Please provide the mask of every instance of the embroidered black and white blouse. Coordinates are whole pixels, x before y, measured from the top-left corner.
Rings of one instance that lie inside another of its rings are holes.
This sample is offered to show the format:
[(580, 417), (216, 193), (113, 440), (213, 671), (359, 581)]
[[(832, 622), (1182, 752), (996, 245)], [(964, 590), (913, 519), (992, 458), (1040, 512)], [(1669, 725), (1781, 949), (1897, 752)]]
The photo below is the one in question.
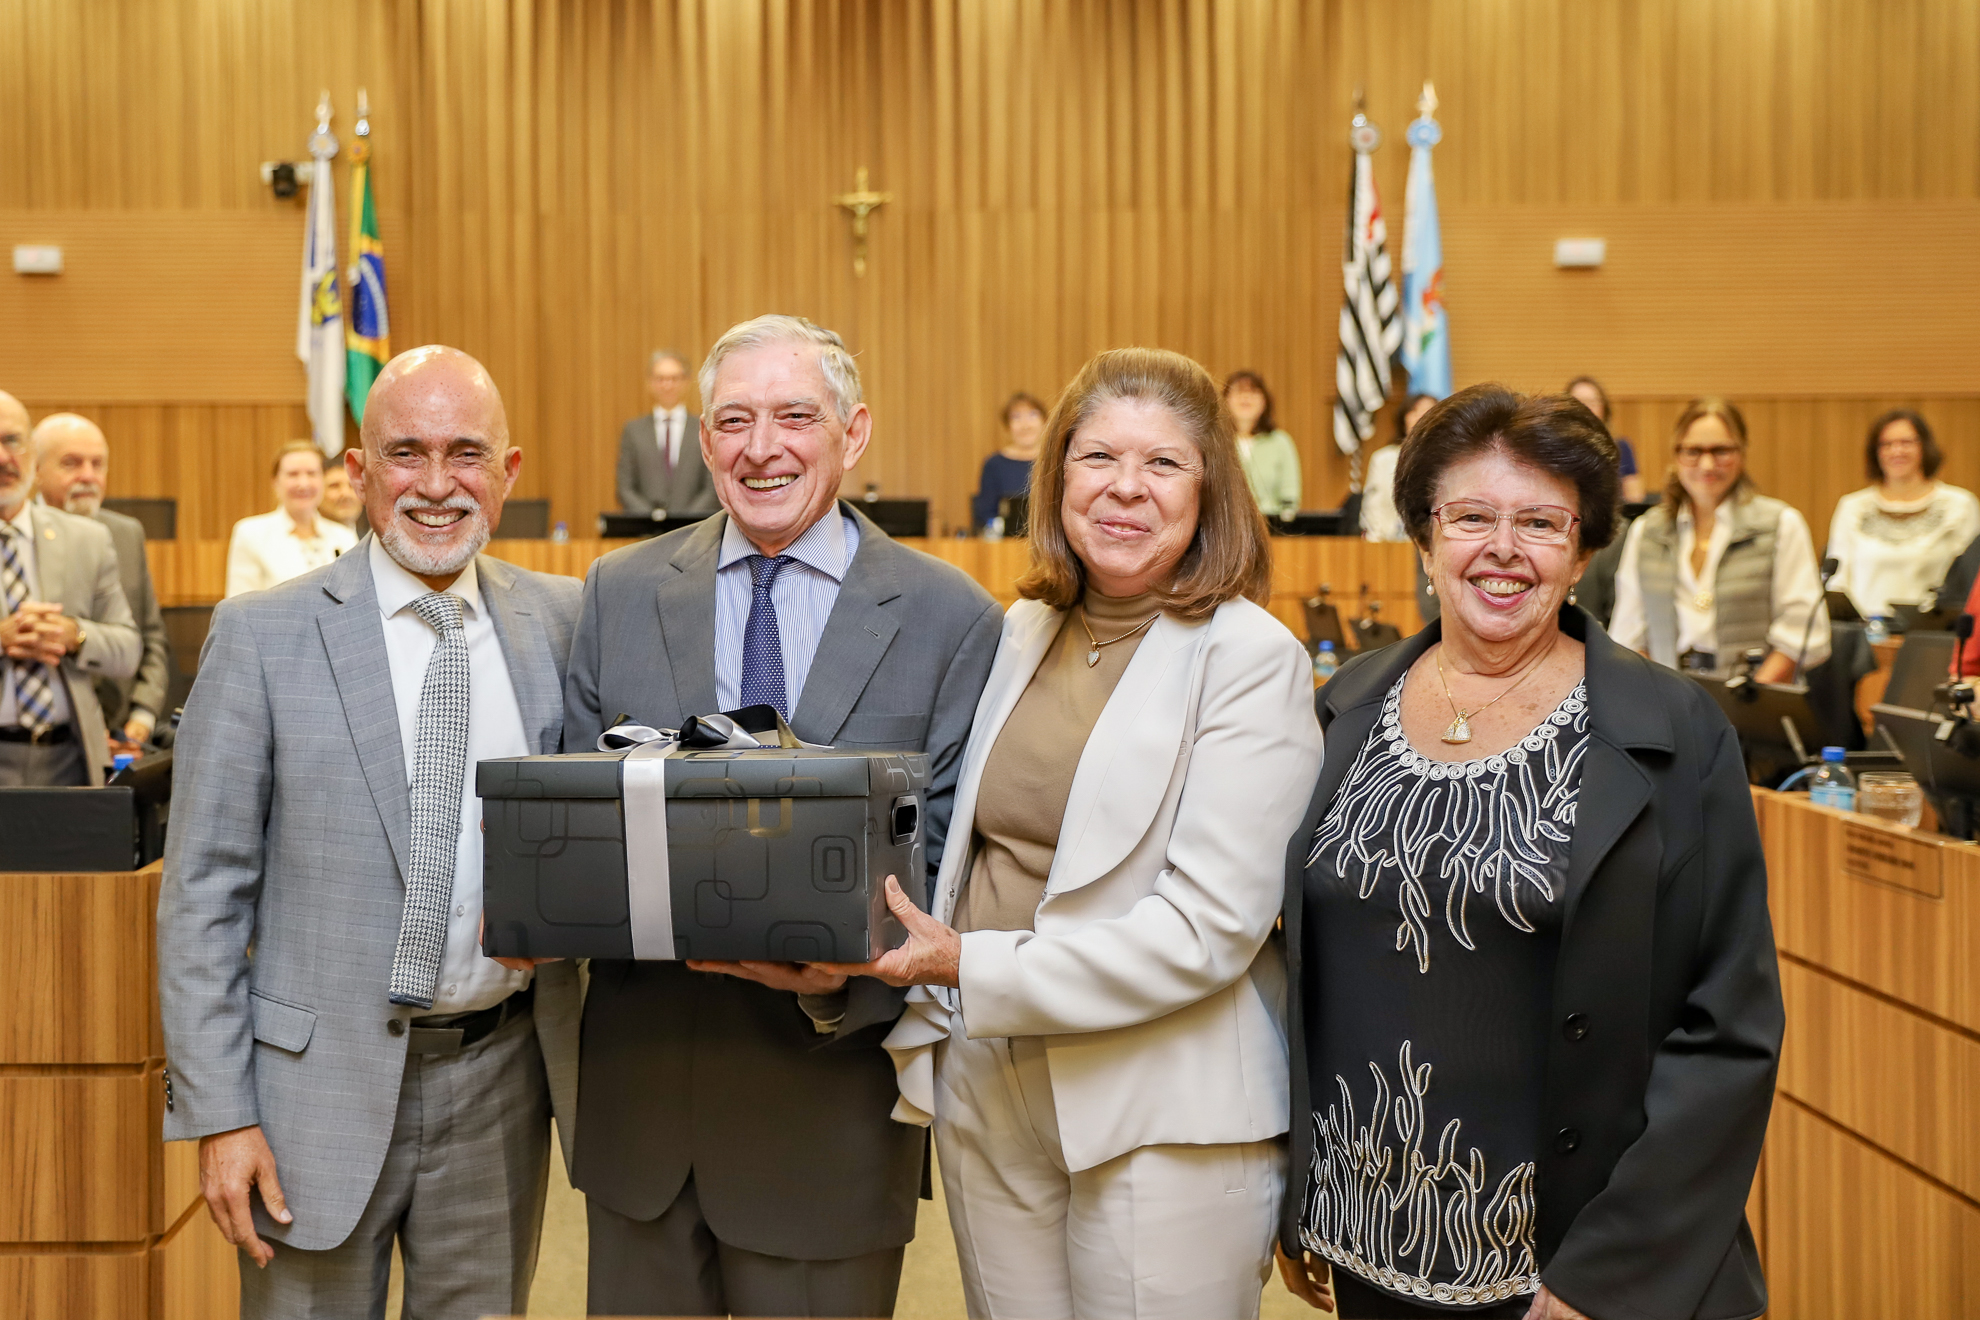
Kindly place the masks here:
[(1587, 688), (1579, 684), (1533, 732), (1501, 754), (1463, 762), (1435, 762), (1414, 751), (1400, 728), (1400, 678), (1315, 833), (1306, 873), (1304, 955), (1314, 1153), (1304, 1190), (1301, 1236), (1306, 1248), (1365, 1282), (1421, 1306), (1462, 1311), (1537, 1292), (1535, 1175), (1552, 976), (1562, 917), (1559, 910), (1588, 735)]

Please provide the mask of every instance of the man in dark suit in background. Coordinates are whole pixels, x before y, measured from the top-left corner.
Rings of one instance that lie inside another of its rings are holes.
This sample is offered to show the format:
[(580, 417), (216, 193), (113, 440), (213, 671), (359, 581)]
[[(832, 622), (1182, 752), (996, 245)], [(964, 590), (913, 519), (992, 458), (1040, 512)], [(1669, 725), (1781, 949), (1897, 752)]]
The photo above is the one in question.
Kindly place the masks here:
[[(902, 1009), (903, 995), (865, 977), (852, 983), (800, 964), (593, 961), (582, 1029), (574, 1183), (588, 1195), (590, 1313), (688, 1316), (877, 1316), (891, 1314), (924, 1168), (925, 1133), (890, 1118), (898, 1088), (882, 1040)], [(564, 750), (586, 751), (621, 712), (654, 727), (677, 727), (687, 716), (764, 702), (779, 707), (801, 739), (847, 748), (921, 750), (931, 759), (926, 862), (932, 870), (941, 858), (960, 758), (1001, 630), (1001, 610), (983, 589), (955, 568), (899, 545), (835, 496), (871, 432), (855, 363), (838, 336), (797, 317), (765, 316), (730, 329), (710, 352), (699, 442), (727, 515), (610, 554), (594, 565), (586, 583), (567, 684)]]
[(624, 423), (617, 467), (617, 492), (623, 511), (650, 514), (660, 510), (673, 517), (706, 515), (717, 509), (716, 490), (700, 449), (697, 422), (685, 406), (690, 366), (679, 353), (662, 349), (651, 356), (648, 386), (654, 405), (652, 412)]
[(143, 526), (133, 517), (103, 509), (110, 455), (106, 438), (98, 425), (76, 414), (62, 413), (45, 417), (32, 431), (38, 498), (45, 504), (98, 522), (109, 530), (117, 558), (121, 585), (142, 639), (142, 654), (136, 674), (128, 678), (98, 677), (95, 686), (107, 727), (111, 751), (135, 754), (148, 742), (160, 717), (165, 714), (171, 669), (169, 640), (148, 567)]
[(99, 524), (33, 502), (32, 450), (26, 409), (12, 396), (0, 391), (0, 786), (100, 786), (109, 757), (103, 714), (93, 684), (97, 678), (129, 679), (137, 670), (142, 645), (119, 581), (118, 562), (109, 532)]

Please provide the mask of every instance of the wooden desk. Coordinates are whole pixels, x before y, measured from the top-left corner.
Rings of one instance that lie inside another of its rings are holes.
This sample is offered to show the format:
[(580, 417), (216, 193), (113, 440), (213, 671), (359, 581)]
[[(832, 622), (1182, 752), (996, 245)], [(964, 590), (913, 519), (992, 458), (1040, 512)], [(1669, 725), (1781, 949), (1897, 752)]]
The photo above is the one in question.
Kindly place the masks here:
[[(1369, 598), (1381, 601), (1381, 618), (1410, 635), (1423, 625), (1416, 606), (1414, 576), (1415, 550), (1407, 544), (1368, 543), (1355, 538), (1274, 537), (1271, 543), (1273, 558), (1272, 612), (1305, 640), (1301, 601), (1327, 582), (1345, 620), (1357, 613), (1362, 585), (1367, 584)], [(225, 541), (148, 541), (148, 554), (155, 590), (162, 606), (209, 604), (221, 598), (225, 581)], [(1016, 600), (1015, 585), (1028, 564), (1027, 542), (950, 539), (904, 539), (902, 543), (958, 566), (1004, 604)], [(488, 547), (489, 555), (534, 570), (582, 577), (593, 561), (609, 551), (636, 542), (592, 539), (558, 543), (545, 540), (497, 540)]]
[(0, 1281), (0, 1315), (62, 1317), (66, 1320), (196, 1320), (230, 1313), (239, 1305), (235, 1253), (210, 1222), (199, 1196), (195, 1144), (161, 1142), (164, 1061), (156, 993), (155, 918), (161, 865), (138, 872), (70, 874), (0, 873), (0, 924), (11, 940), (0, 970), (0, 1110)]
[(1804, 794), (1753, 791), (1769, 864), (1770, 895), (1787, 1009), (1787, 1033), (1773, 1119), (1755, 1198), (1775, 1316), (1801, 1320), (1864, 1320), (1868, 1317), (1948, 1317), (1980, 1314), (1980, 1031), (1980, 847), (1809, 805)]

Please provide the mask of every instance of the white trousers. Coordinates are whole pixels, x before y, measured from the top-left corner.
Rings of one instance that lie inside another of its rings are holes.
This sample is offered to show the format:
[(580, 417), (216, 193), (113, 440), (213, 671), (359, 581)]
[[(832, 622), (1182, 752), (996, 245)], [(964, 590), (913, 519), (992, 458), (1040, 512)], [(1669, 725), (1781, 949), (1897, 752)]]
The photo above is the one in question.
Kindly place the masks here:
[(970, 1317), (990, 1320), (1256, 1320), (1286, 1175), (1282, 1140), (1202, 1146), (1165, 1144), (1142, 1147), (1079, 1173), (1066, 1169), (1043, 1046), (1037, 1038), (967, 1040), (958, 1017), (938, 1061), (935, 1139)]

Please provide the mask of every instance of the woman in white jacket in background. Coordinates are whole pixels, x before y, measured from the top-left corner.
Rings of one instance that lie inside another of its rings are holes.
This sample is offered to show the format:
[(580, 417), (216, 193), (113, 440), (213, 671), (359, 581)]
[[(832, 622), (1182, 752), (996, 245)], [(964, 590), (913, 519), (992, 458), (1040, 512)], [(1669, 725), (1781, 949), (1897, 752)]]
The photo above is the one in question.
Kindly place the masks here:
[(1259, 605), (1270, 589), (1268, 542), (1212, 379), (1177, 353), (1128, 348), (1091, 360), (1058, 402), (1032, 481), (1031, 566), (1011, 610), (960, 771), (952, 836), (928, 916), (890, 886), (890, 901), (912, 934), (905, 946), (853, 971), (919, 987), (887, 1043), (901, 1075), (900, 1119), (932, 1121), (971, 1316), (990, 1317), (1254, 1317), (1283, 1188), (1288, 1099), (1283, 963), (1276, 928), (1286, 848), (1321, 760), (1309, 665), (1299, 641)]

